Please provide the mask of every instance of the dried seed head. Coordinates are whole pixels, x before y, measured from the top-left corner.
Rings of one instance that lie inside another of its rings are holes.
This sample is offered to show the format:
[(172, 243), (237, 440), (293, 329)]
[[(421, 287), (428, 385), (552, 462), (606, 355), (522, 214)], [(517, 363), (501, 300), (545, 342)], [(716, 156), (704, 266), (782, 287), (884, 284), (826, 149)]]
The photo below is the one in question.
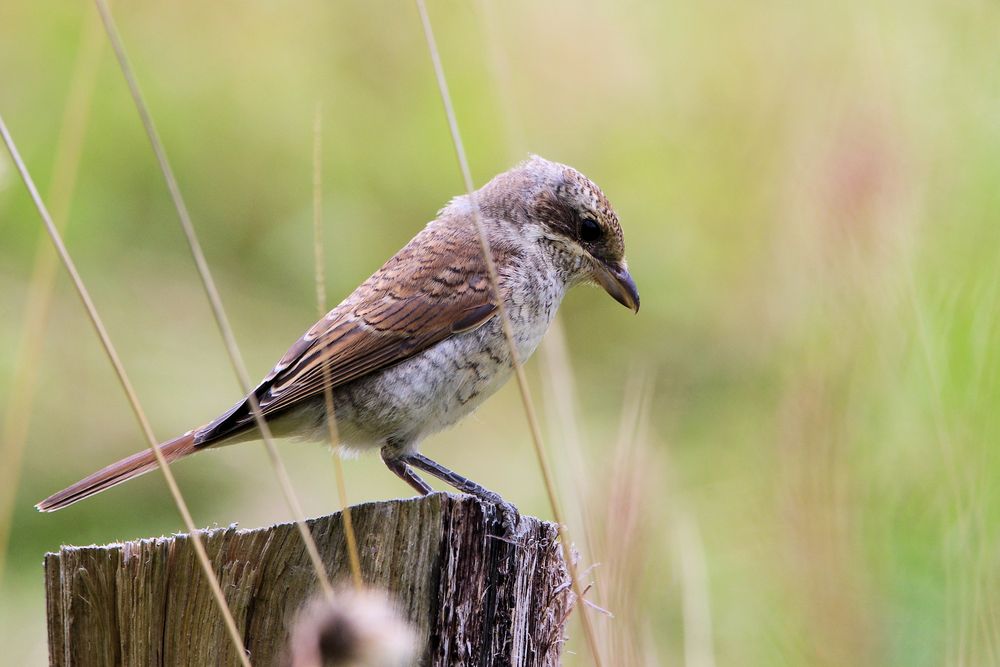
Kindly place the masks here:
[(288, 666), (293, 667), (399, 667), (412, 664), (416, 654), (416, 637), (414, 632), (385, 594), (377, 591), (342, 589), (330, 600), (319, 598), (308, 604), (299, 614), (292, 629), (290, 640)]

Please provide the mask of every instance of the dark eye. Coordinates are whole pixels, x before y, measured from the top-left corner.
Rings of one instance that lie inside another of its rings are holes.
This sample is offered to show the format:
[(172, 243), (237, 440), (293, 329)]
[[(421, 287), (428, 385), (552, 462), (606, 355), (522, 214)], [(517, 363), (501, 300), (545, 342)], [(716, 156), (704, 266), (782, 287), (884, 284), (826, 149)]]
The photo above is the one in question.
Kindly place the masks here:
[(599, 224), (594, 219), (588, 218), (583, 218), (580, 222), (579, 233), (581, 240), (587, 243), (592, 243), (600, 239), (602, 235), (602, 230)]

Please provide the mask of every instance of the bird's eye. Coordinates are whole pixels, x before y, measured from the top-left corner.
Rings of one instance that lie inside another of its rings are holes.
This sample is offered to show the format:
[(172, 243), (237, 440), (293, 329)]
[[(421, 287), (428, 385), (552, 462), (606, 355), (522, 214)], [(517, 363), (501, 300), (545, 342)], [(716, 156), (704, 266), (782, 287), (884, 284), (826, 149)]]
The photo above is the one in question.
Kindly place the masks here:
[(592, 243), (600, 239), (602, 235), (602, 230), (599, 224), (593, 218), (583, 218), (580, 223), (579, 232), (581, 240), (587, 243)]

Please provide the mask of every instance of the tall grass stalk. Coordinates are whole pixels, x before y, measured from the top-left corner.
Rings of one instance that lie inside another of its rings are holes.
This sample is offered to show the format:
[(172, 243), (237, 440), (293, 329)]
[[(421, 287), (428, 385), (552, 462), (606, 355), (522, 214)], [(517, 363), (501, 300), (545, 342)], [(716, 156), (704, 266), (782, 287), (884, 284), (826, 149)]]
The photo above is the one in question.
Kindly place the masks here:
[[(355, 587), (359, 590), (364, 586), (356, 537), (348, 499), (342, 460), (338, 452), (339, 438), (333, 399), (333, 391), (329, 377), (329, 369), (324, 364), (324, 395), (329, 443), (331, 450), (338, 496), (343, 519), (349, 562)], [(318, 317), (323, 318), (327, 313), (323, 239), (322, 190), (322, 124), (321, 105), (317, 104), (314, 120), (313, 171), (313, 229), (316, 294)]]
[[(573, 369), (561, 316), (557, 314), (539, 348), (543, 403), (550, 413), (550, 442), (561, 444), (562, 450), (556, 453), (556, 487), (563, 507), (568, 507), (571, 534), (583, 535), (583, 545), (576, 545), (582, 564), (590, 563), (587, 572), (592, 581), (591, 596), (598, 604), (604, 604), (598, 573), (594, 540), (593, 488), (593, 479), (587, 465), (585, 442), (579, 427), (579, 414)], [(527, 151), (524, 127), (517, 112), (508, 56), (499, 29), (499, 18), (494, 7), (494, 0), (480, 0), (477, 4), (479, 20), (484, 36), (491, 79), (496, 89), (501, 109), (500, 117), (503, 125), (509, 159), (512, 164), (524, 159)]]
[[(16, 497), (21, 474), (23, 453), (28, 438), (34, 399), (36, 395), (39, 369), (58, 267), (58, 257), (51, 247), (39, 236), (23, 313), (23, 326), (11, 381), (12, 390), (4, 411), (3, 425), (0, 431), (0, 471), (0, 583), (3, 579)], [(80, 162), (102, 52), (101, 27), (97, 17), (87, 14), (81, 24), (80, 39), (61, 122), (48, 196), (54, 221), (60, 231), (65, 230), (76, 185)]]
[(69, 274), (83, 304), (145, 436), (148, 444), (164, 476), (171, 494), (191, 538), (197, 558), (221, 613), (230, 638), (239, 660), (244, 667), (250, 667), (249, 659), (220, 585), (189, 510), (167, 462), (159, 448), (158, 442), (113, 344), (110, 337), (49, 213), (45, 206), (1, 116), (0, 119), (0, 133), (64, 266)]
[(109, 39), (167, 186), (180, 223), (200, 277), (241, 389), (246, 396), (287, 506), (303, 541), (320, 585), (327, 598), (333, 598), (334, 592), (318, 549), (305, 521), (303, 509), (295, 491), (293, 483), (279, 454), (269, 427), (261, 412), (256, 396), (253, 392), (248, 372), (220, 296), (164, 148), (129, 61), (119, 32), (105, 0), (95, 0)]
[(642, 574), (648, 554), (645, 545), (655, 543), (657, 534), (649, 531), (649, 504), (656, 495), (650, 485), (650, 468), (652, 461), (649, 439), (649, 406), (652, 395), (652, 378), (647, 372), (637, 370), (629, 375), (625, 388), (617, 435), (611, 449), (612, 461), (607, 473), (601, 481), (603, 492), (591, 500), (595, 515), (601, 509), (603, 528), (598, 551), (602, 564), (605, 602), (614, 617), (605, 620), (602, 643), (620, 664), (640, 664), (642, 659), (644, 618), (639, 611), (639, 599), (644, 587)]
[(498, 315), (507, 344), (523, 407), (532, 437), (532, 441), (554, 519), (559, 527), (559, 537), (572, 587), (579, 604), (579, 614), (592, 659), (598, 667), (603, 664), (600, 650), (584, 597), (585, 591), (579, 579), (571, 542), (555, 489), (555, 484), (542, 441), (541, 432), (524, 369), (518, 354), (511, 326), (499, 287), (498, 277), (489, 242), (482, 222), (474, 184), (440, 58), (425, 1), (416, 0), (417, 6), (445, 112), (454, 148), (473, 213), (473, 220), (496, 302)]

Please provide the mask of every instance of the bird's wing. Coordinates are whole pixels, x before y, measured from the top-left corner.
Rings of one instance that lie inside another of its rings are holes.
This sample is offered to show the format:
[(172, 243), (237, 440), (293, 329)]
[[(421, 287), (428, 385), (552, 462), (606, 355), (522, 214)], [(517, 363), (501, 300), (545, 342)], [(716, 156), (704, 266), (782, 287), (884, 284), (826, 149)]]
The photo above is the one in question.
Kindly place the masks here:
[[(471, 233), (458, 233), (452, 228), (431, 225), (423, 231), (344, 301), (313, 326), (291, 347), (254, 391), (263, 415), (270, 417), (322, 392), (325, 386), (338, 387), (402, 361), (449, 337), (478, 328), (494, 315), (497, 309), (479, 244)], [(245, 400), (198, 432), (197, 442), (201, 447), (252, 426), (254, 421), (249, 400)], [(501, 247), (492, 249), (495, 260), (500, 261), (509, 251)]]

